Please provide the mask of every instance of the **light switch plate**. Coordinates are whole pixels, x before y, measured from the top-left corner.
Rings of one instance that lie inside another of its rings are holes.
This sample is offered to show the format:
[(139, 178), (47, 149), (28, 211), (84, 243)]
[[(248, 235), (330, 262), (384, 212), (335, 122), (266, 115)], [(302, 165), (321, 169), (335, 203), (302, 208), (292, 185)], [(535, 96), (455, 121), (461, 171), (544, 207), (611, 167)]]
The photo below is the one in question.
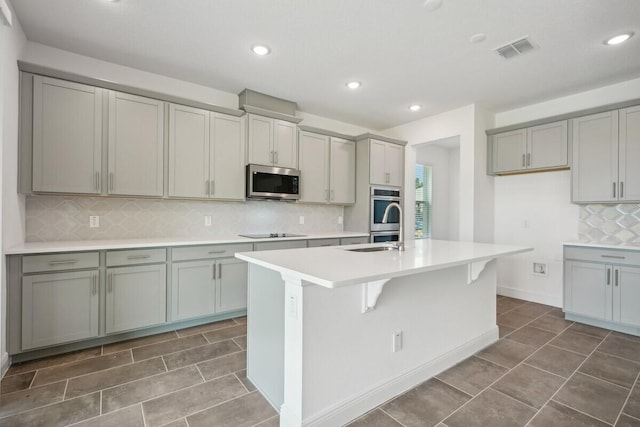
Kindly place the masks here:
[(89, 227), (92, 228), (99, 228), (99, 216), (89, 216)]

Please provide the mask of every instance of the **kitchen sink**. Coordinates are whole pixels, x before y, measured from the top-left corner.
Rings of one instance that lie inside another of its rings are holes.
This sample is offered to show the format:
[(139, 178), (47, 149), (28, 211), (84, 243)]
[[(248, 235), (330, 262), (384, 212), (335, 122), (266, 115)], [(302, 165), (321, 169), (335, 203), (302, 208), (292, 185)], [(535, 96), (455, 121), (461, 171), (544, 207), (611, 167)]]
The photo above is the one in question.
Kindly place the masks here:
[(389, 251), (396, 250), (396, 248), (391, 246), (376, 246), (374, 247), (367, 247), (350, 249), (346, 249), (347, 251), (358, 252), (372, 252)]

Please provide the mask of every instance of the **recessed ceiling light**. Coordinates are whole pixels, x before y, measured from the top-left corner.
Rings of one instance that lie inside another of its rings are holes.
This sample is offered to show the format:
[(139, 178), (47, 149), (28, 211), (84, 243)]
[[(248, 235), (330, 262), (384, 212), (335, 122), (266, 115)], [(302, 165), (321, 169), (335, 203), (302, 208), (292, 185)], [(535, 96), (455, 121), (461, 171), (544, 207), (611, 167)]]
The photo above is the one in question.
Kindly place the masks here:
[(356, 89), (360, 87), (361, 87), (361, 82), (357, 81), (351, 81), (347, 83), (346, 82), (346, 86), (350, 89)]
[(439, 9), (442, 5), (442, 0), (425, 0), (424, 4), (423, 5), (425, 9), (429, 11), (433, 11)]
[(478, 33), (473, 35), (469, 38), (469, 42), (474, 44), (479, 43), (485, 40), (486, 39), (486, 35), (483, 33)]
[(621, 34), (611, 38), (605, 41), (606, 46), (607, 45), (616, 45), (624, 42), (631, 38), (634, 34), (633, 32), (628, 32), (630, 33)]
[(413, 105), (408, 106), (409, 110), (414, 112), (419, 110), (423, 107), (421, 105), (417, 104), (413, 104)]
[(268, 46), (264, 45), (256, 44), (251, 47), (252, 53), (253, 51), (256, 55), (263, 56), (270, 54), (271, 50)]

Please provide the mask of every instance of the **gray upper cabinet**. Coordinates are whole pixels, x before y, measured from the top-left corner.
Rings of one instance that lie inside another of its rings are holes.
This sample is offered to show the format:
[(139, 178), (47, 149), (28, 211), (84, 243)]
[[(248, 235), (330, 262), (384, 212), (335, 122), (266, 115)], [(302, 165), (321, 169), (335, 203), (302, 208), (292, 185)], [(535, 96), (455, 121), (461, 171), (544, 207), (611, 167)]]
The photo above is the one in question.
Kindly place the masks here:
[(355, 142), (339, 138), (332, 137), (330, 143), (330, 171), (329, 175), (330, 189), (329, 198), (331, 203), (342, 204), (354, 204), (356, 199), (355, 190), (355, 165), (356, 161)]
[(169, 143), (169, 196), (201, 198), (214, 198), (240, 200), (244, 200), (244, 126), (242, 118), (179, 105), (170, 104)]
[(403, 174), (404, 154), (403, 146), (392, 143), (371, 139), (370, 142), (370, 183), (375, 184), (388, 185), (402, 187), (404, 178)]
[(296, 128), (295, 124), (289, 122), (251, 114), (248, 114), (248, 144), (247, 163), (253, 164), (272, 165), (281, 167), (294, 168), (298, 168), (298, 144)]
[(556, 169), (568, 167), (568, 125), (567, 120), (545, 124), (492, 135), (490, 139), (490, 158), (492, 162), (491, 174), (515, 173), (527, 171)]
[(90, 86), (34, 75), (33, 88), (33, 134), (32, 191), (37, 192), (54, 192), (88, 194), (99, 194), (101, 190), (102, 136), (102, 89)]
[(108, 187), (108, 194), (150, 196), (163, 196), (164, 168), (164, 102), (152, 99), (117, 92), (109, 91)]
[(601, 202), (632, 202), (640, 200), (640, 106), (611, 111), (573, 119), (573, 156), (572, 179), (572, 201), (576, 203)]

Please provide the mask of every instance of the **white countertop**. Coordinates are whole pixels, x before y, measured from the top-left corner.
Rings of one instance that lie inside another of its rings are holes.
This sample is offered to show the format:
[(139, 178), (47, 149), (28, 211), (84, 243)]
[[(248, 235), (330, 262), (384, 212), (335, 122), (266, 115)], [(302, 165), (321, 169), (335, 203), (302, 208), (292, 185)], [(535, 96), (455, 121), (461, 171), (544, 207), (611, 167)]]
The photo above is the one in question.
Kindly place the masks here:
[(80, 241), (66, 241), (32, 242), (22, 244), (8, 249), (5, 253), (6, 255), (29, 254), (102, 250), (146, 248), (218, 244), (250, 243), (284, 241), (309, 240), (336, 238), (367, 237), (369, 233), (349, 232), (339, 232), (337, 233), (320, 233), (297, 237), (255, 239), (236, 236), (228, 236), (212, 238), (173, 238), (139, 239), (94, 240)]
[[(235, 253), (237, 258), (325, 287), (332, 288), (392, 278), (493, 259), (500, 256), (516, 254), (533, 250), (529, 247), (425, 239), (406, 242), (406, 251), (354, 252), (348, 251), (346, 247), (328, 247)], [(350, 245), (350, 248), (373, 246), (385, 246), (385, 244)]]
[(636, 251), (640, 251), (640, 245), (624, 244), (608, 244), (602, 243), (580, 242), (564, 242), (563, 245), (568, 246), (587, 247), (605, 249), (627, 250)]

